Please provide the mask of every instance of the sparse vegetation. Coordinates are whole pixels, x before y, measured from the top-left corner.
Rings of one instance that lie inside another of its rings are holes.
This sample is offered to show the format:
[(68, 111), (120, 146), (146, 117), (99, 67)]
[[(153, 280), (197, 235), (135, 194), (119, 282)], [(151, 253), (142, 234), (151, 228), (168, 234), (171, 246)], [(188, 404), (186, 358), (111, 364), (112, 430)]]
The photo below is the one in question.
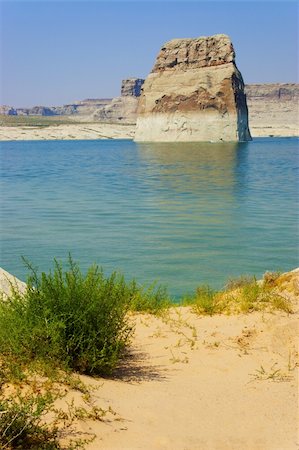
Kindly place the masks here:
[[(70, 428), (76, 417), (72, 412), (64, 413), (62, 418), (62, 412), (54, 408), (55, 397), (49, 390), (42, 394), (33, 394), (32, 392), (25, 394), (18, 392), (8, 397), (2, 397), (0, 401), (0, 448), (10, 450), (69, 450), (82, 449), (86, 443), (94, 439), (92, 435), (84, 439), (71, 438), (72, 433)], [(67, 434), (68, 436), (67, 443), (63, 446), (60, 441)], [(46, 416), (52, 416), (52, 420), (45, 420)]]
[(250, 374), (252, 378), (252, 381), (256, 380), (261, 381), (269, 380), (279, 382), (286, 381), (290, 381), (294, 376), (291, 372), (291, 370), (281, 370), (283, 369), (277, 367), (277, 363), (274, 363), (267, 371), (261, 364), (260, 368), (255, 370), (255, 373), (251, 374)]
[(230, 280), (223, 291), (215, 291), (208, 286), (200, 286), (197, 290), (195, 296), (185, 299), (185, 304), (191, 305), (193, 311), (197, 314), (206, 314), (210, 315), (222, 313), (229, 314), (242, 312), (246, 313), (254, 311), (267, 310), (281, 310), (292, 314), (292, 307), (291, 303), (274, 289), (275, 285), (267, 279), (262, 283), (257, 282), (254, 278), (244, 276), (234, 280)]
[(271, 272), (267, 271), (263, 276), (263, 280), (265, 285), (272, 287), (274, 287), (278, 278), (280, 277), (281, 273), (282, 272)]
[(259, 284), (256, 282), (245, 286), (240, 290), (238, 299), (240, 307), (240, 311), (245, 313), (253, 311), (266, 310), (281, 310), (291, 314), (292, 308), (290, 302), (284, 298), (274, 290), (269, 285), (265, 284)]
[(231, 290), (239, 288), (250, 285), (256, 282), (256, 278), (253, 276), (245, 275), (241, 275), (241, 276), (234, 278), (229, 278), (224, 288), (227, 291), (231, 291)]

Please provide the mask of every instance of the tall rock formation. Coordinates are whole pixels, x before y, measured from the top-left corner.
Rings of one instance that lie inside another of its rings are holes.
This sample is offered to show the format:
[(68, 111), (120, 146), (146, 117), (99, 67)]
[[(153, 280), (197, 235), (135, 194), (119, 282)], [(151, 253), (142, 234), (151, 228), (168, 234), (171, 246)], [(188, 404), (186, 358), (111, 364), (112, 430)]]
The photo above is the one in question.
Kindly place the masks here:
[(139, 102), (135, 140), (140, 141), (245, 141), (251, 139), (248, 124), (248, 114), (243, 79), (235, 64), (235, 53), (229, 37), (222, 34), (209, 37), (202, 37), (194, 39), (175, 39), (165, 44), (161, 49), (153, 69), (145, 81)]

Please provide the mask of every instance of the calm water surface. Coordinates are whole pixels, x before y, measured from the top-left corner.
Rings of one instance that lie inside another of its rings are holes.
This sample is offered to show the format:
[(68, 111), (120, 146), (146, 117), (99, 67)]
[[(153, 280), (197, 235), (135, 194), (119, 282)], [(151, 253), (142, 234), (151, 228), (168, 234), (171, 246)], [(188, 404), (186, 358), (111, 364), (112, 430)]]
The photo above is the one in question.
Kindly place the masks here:
[(208, 283), (220, 288), (229, 277), (247, 273), (259, 276), (266, 270), (288, 270), (298, 266), (298, 186), (296, 182), (296, 168), (298, 161), (298, 141), (293, 138), (268, 138), (240, 144), (137, 144), (130, 141), (51, 141), (9, 142), (1, 143), (1, 266), (25, 280), (27, 272), (21, 260), (21, 255), (25, 256), (42, 270), (49, 270), (54, 256), (65, 261), (68, 251), (84, 270), (94, 261), (103, 267), (106, 274), (118, 268), (129, 278), (134, 277), (143, 284), (155, 280), (167, 285), (173, 297), (192, 291), (199, 283)]

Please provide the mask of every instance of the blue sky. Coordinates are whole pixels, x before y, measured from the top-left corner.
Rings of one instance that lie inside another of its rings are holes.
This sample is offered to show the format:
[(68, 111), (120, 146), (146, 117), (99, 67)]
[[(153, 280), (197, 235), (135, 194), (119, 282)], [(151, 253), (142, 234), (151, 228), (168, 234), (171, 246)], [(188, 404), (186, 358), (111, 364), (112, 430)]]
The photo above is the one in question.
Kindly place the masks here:
[(236, 61), (246, 83), (262, 82), (296, 82), (298, 70), (298, 3), (294, 1), (181, 1), (177, 0), (167, 1), (91, 1), (85, 0), (49, 1), (1, 0), (1, 90), (0, 103), (21, 107), (37, 105), (59, 105), (86, 98), (112, 97), (119, 95), (121, 80), (128, 77), (146, 77), (153, 65), (156, 56), (163, 43), (173, 38), (194, 37), (219, 33), (228, 34), (232, 39), (237, 55)]

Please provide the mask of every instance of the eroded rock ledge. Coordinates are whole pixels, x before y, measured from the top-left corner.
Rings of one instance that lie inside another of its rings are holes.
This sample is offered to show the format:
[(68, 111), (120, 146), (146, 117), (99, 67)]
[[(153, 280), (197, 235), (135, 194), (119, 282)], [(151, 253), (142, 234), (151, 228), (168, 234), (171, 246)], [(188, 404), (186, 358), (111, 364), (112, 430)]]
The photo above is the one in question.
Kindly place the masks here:
[(209, 37), (202, 37), (195, 39), (175, 39), (165, 44), (160, 51), (152, 71), (147, 78), (143, 86), (138, 108), (137, 125), (135, 141), (245, 141), (251, 139), (248, 124), (248, 114), (243, 79), (235, 64), (235, 53), (229, 37), (221, 34)]

